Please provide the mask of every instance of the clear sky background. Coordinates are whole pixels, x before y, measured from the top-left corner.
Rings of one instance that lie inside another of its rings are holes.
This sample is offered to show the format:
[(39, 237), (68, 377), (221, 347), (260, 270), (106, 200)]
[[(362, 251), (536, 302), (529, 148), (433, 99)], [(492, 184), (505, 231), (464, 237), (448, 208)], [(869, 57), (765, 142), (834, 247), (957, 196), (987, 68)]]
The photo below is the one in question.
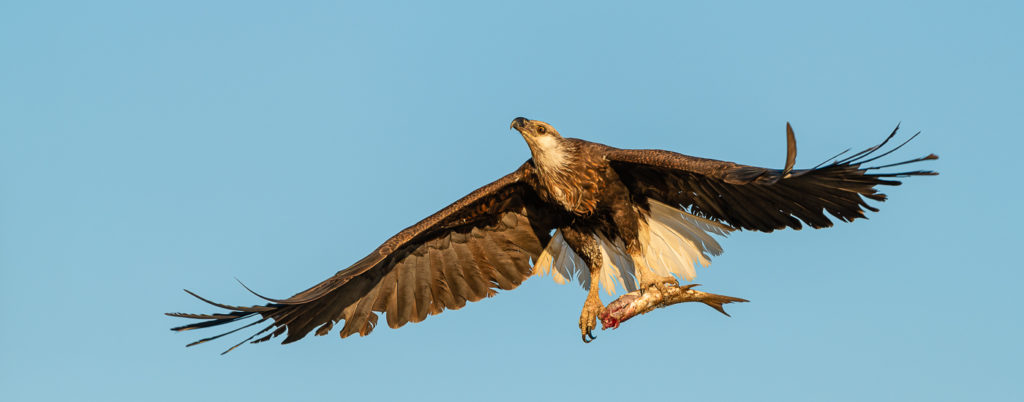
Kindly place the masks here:
[[(8, 401), (359, 400), (451, 401), (636, 400), (799, 401), (1024, 400), (1021, 294), (1021, 114), (1024, 109), (1024, 9), (1019, 2), (759, 2), (571, 3), (530, 2), (364, 2), (4, 2), (0, 3), (0, 399)], [(904, 135), (924, 133), (888, 161), (936, 153), (943, 159), (921, 166), (942, 172), (885, 190), (891, 197), (872, 218), (823, 230), (736, 233), (722, 242), (727, 252), (697, 276), (707, 291), (749, 298), (753, 302), (729, 307), (731, 319), (701, 305), (682, 304), (638, 318), (584, 346), (576, 326), (585, 291), (534, 277), (518, 289), (395, 331), (381, 326), (366, 338), (310, 337), (294, 345), (250, 344), (224, 357), (218, 354), (241, 337), (185, 349), (184, 344), (214, 332), (174, 333), (167, 328), (187, 322), (162, 313), (214, 311), (181, 291), (184, 287), (229, 304), (258, 304), (233, 277), (272, 297), (288, 297), (362, 257), (390, 235), (519, 166), (530, 155), (524, 141), (507, 127), (516, 115), (548, 121), (564, 134), (622, 147), (654, 148), (777, 168), (785, 161), (784, 123), (793, 122), (799, 143), (798, 168), (812, 166), (844, 148), (873, 146), (901, 121)]]

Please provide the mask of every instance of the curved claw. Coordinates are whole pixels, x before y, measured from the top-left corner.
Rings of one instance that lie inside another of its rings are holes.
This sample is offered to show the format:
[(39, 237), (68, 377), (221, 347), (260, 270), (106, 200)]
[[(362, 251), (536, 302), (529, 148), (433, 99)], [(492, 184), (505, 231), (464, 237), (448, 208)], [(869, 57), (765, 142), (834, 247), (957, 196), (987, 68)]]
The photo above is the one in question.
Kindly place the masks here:
[[(588, 330), (586, 333), (582, 334), (582, 339), (584, 343), (590, 343), (597, 337), (593, 335), (592, 330)], [(588, 335), (590, 338), (590, 340), (587, 339)]]

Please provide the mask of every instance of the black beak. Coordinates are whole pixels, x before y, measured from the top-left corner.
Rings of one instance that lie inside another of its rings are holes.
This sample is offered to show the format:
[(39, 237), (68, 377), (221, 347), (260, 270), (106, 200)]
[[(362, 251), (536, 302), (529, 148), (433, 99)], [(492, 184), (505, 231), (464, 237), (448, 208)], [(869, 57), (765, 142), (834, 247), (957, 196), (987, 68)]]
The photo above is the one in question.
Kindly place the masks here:
[(510, 126), (510, 128), (516, 129), (518, 130), (524, 127), (529, 121), (529, 120), (523, 117), (516, 117), (512, 122)]

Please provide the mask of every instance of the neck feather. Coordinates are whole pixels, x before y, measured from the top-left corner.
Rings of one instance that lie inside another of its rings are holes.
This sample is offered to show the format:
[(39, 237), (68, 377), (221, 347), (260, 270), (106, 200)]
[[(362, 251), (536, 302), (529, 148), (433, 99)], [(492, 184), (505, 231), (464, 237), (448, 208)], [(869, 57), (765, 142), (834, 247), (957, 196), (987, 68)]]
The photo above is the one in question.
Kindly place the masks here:
[(543, 170), (561, 170), (568, 166), (570, 162), (570, 153), (567, 145), (559, 138), (552, 136), (543, 136), (537, 138), (531, 142), (531, 151), (536, 165)]

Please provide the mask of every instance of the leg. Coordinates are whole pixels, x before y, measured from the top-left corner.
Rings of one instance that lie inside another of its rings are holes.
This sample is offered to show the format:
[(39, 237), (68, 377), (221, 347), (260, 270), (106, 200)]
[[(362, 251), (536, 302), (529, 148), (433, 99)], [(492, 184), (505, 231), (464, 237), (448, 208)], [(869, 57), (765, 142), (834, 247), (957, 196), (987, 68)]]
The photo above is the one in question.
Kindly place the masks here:
[(599, 297), (599, 282), (603, 259), (600, 248), (592, 235), (585, 234), (571, 228), (567, 227), (560, 229), (567, 243), (585, 262), (590, 272), (590, 284), (587, 297), (582, 310), (579, 322), (583, 342), (588, 343), (596, 338), (592, 333), (597, 324), (597, 317), (604, 311), (604, 306)]
[(642, 256), (634, 256), (632, 257), (638, 278), (639, 284), (638, 288), (641, 292), (645, 292), (651, 289), (662, 291), (665, 285), (679, 286), (678, 280), (673, 275), (665, 276), (658, 276), (647, 267)]
[(596, 270), (591, 266), (590, 281), (590, 285), (587, 297), (581, 313), (579, 325), (581, 330), (583, 343), (588, 343), (597, 337), (593, 335), (592, 331), (596, 326), (597, 319), (604, 310), (604, 306), (599, 297), (599, 282), (600, 266)]
[(652, 289), (664, 292), (664, 285), (671, 285), (678, 286), (678, 280), (673, 276), (658, 276), (648, 268), (644, 258), (645, 246), (650, 241), (650, 230), (646, 222), (648, 218), (645, 213), (637, 210), (630, 214), (630, 210), (624, 209), (612, 216), (620, 230), (625, 243), (627, 253), (631, 256), (639, 284), (637, 289), (644, 293)]
[(669, 276), (659, 276), (649, 269), (645, 261), (643, 244), (648, 244), (650, 236), (650, 230), (646, 222), (646, 217), (642, 217), (638, 227), (638, 246), (628, 250), (634, 263), (639, 283), (639, 291), (644, 292), (651, 290), (659, 291), (664, 294), (666, 285), (679, 286), (678, 280), (670, 274)]

